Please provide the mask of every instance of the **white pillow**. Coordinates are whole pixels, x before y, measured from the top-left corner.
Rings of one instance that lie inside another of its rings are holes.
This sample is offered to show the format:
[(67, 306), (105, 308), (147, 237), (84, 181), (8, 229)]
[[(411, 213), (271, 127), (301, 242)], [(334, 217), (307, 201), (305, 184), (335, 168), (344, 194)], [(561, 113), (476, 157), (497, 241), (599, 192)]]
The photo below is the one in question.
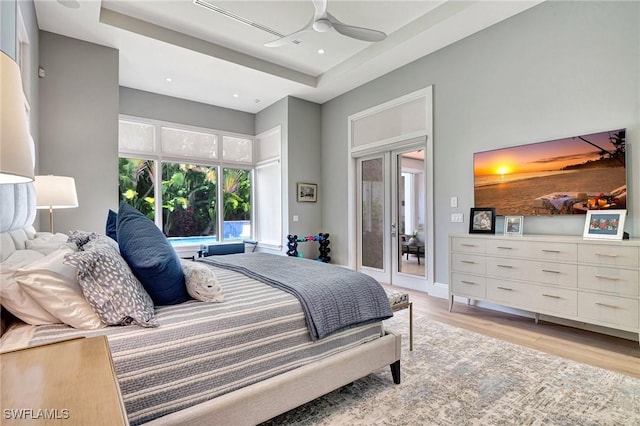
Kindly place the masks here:
[(17, 250), (10, 255), (0, 266), (0, 299), (2, 306), (15, 316), (28, 324), (34, 325), (53, 324), (62, 322), (58, 318), (52, 315), (47, 311), (33, 298), (19, 286), (14, 277), (14, 273), (20, 268), (40, 259), (44, 258), (44, 255), (36, 251), (30, 250)]
[(195, 299), (205, 302), (224, 302), (224, 297), (223, 291), (215, 274), (211, 268), (204, 264), (184, 259), (181, 259), (181, 262), (188, 294)]
[(28, 249), (37, 251), (44, 255), (47, 255), (57, 250), (62, 247), (67, 247), (76, 250), (75, 244), (67, 243), (68, 239), (67, 235), (60, 233), (53, 234), (47, 233), (38, 233), (34, 239), (28, 240), (26, 242), (26, 248)]
[(18, 270), (14, 275), (16, 280), (21, 288), (38, 302), (43, 308), (66, 324), (78, 329), (94, 329), (106, 326), (95, 313), (84, 297), (82, 290), (78, 282), (77, 268), (63, 263), (65, 255), (74, 251), (66, 247), (64, 247)]

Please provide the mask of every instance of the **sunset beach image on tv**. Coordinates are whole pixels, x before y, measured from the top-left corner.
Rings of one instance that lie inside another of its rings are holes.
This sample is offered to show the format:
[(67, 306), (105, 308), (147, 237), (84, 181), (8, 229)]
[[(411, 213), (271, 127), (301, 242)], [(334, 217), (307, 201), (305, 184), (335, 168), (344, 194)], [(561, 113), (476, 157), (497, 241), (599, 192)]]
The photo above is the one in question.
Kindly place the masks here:
[(474, 206), (495, 207), (497, 215), (539, 215), (584, 214), (589, 210), (626, 209), (626, 189), (625, 128), (609, 131), (474, 153)]

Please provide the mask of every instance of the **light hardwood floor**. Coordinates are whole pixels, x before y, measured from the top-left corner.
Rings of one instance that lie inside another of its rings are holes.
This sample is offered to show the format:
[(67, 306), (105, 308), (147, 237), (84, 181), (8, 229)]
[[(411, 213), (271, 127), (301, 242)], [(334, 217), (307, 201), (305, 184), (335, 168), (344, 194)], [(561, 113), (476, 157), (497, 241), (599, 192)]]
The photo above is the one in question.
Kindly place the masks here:
[[(400, 290), (410, 293), (410, 299), (413, 303), (414, 315), (414, 322), (434, 320), (513, 343), (560, 356), (579, 362), (626, 374), (640, 379), (640, 346), (638, 342), (542, 321), (536, 324), (533, 319), (455, 302), (452, 313), (448, 311), (448, 300), (429, 296), (424, 293), (404, 289)], [(399, 287), (387, 286), (391, 288), (399, 289)]]

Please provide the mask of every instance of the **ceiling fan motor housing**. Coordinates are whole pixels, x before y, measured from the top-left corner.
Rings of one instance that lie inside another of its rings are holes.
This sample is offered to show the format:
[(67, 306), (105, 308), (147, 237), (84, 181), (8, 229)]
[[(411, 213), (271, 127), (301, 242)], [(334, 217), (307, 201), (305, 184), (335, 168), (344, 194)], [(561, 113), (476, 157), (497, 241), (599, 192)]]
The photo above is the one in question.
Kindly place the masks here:
[(327, 19), (317, 19), (313, 24), (313, 29), (318, 32), (325, 32), (331, 29), (333, 27), (332, 26), (331, 22)]

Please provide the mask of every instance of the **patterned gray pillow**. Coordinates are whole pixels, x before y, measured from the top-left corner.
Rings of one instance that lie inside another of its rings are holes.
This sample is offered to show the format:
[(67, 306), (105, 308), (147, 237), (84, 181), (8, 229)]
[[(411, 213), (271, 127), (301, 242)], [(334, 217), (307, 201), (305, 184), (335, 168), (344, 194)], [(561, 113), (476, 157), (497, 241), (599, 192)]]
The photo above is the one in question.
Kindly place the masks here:
[(67, 242), (76, 244), (78, 250), (84, 250), (84, 246), (90, 241), (96, 238), (98, 234), (94, 232), (89, 232), (77, 230), (71, 230), (69, 234)]
[(154, 306), (152, 300), (141, 284), (133, 274), (125, 261), (115, 249), (108, 245), (99, 245), (86, 250), (65, 255), (64, 263), (74, 266), (78, 269), (78, 280), (87, 301), (103, 322), (109, 325), (126, 325), (134, 323), (144, 327), (157, 327), (154, 317)]

